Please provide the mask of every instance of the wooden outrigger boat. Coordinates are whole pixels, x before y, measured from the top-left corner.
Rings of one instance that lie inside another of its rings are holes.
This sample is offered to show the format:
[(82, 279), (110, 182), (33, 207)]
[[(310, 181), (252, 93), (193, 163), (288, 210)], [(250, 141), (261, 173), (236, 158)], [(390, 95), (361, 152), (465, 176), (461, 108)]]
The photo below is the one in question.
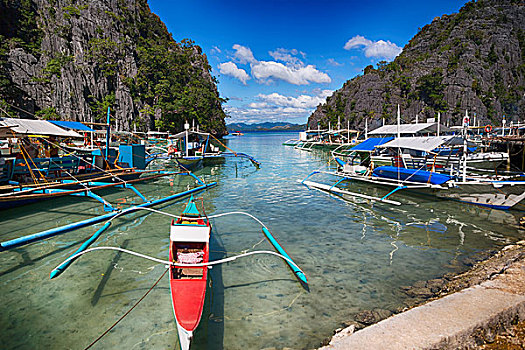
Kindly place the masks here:
[[(77, 259), (88, 252), (106, 250), (119, 251), (164, 264), (169, 266), (170, 287), (174, 316), (176, 321), (180, 346), (182, 350), (190, 349), (194, 333), (200, 322), (205, 304), (208, 274), (208, 266), (234, 261), (238, 258), (258, 254), (270, 254), (282, 258), (290, 268), (303, 287), (308, 290), (308, 283), (306, 275), (287, 253), (264, 224), (252, 215), (242, 212), (235, 212), (216, 214), (208, 217), (205, 213), (203, 208), (199, 211), (192, 194), (181, 216), (176, 216), (157, 210), (153, 212), (177, 218), (171, 222), (170, 231), (169, 260), (163, 260), (118, 247), (102, 247), (88, 248), (102, 233), (109, 228), (113, 219), (118, 216), (134, 212), (147, 206), (161, 203), (158, 201), (129, 208), (121, 212), (107, 214), (84, 223), (79, 223), (72, 227), (62, 227), (59, 232), (45, 232), (15, 240), (0, 243), (0, 251), (13, 248), (77, 228), (106, 220), (103, 226), (67, 259), (50, 272), (50, 279), (58, 277)], [(209, 260), (210, 249), (209, 245), (211, 229), (210, 219), (222, 217), (227, 215), (242, 215), (250, 217), (262, 225), (262, 230), (265, 236), (277, 252), (267, 251), (252, 251), (214, 261)], [(214, 183), (196, 188), (174, 196), (178, 198), (207, 188), (216, 184)], [(160, 200), (164, 202), (176, 198), (167, 198)]]
[[(186, 350), (190, 348), (194, 332), (200, 321), (205, 300), (208, 272), (208, 266), (190, 267), (177, 267), (170, 264), (170, 286), (173, 310), (178, 331), (180, 345), (182, 350)], [(181, 264), (209, 263), (209, 245), (211, 226), (208, 219), (200, 213), (192, 196), (181, 216), (176, 222), (172, 222), (170, 230), (170, 238), (169, 261)]]
[(44, 200), (71, 195), (89, 197), (107, 204), (102, 198), (93, 192), (113, 187), (125, 187), (135, 191), (131, 184), (133, 184), (171, 175), (177, 175), (178, 173), (159, 170), (139, 170), (128, 168), (124, 169), (113, 169), (102, 172), (77, 176), (75, 179), (67, 178), (58, 178), (51, 182), (44, 184), (14, 185), (8, 185), (0, 186), (0, 210), (7, 209)]
[(226, 157), (247, 158), (257, 169), (261, 165), (255, 158), (247, 154), (233, 151), (211, 134), (200, 131), (193, 126), (190, 130), (190, 124), (184, 123), (185, 130), (169, 137), (167, 146), (164, 152), (151, 154), (147, 161), (147, 163), (157, 159), (173, 160), (183, 169), (188, 170), (194, 170), (203, 166), (213, 165), (224, 162)]
[[(334, 172), (328, 172), (314, 171), (301, 182), (307, 186), (330, 192), (368, 199), (398, 205), (402, 204), (397, 201), (393, 201), (389, 199), (395, 193), (408, 191), (416, 193), (433, 195), (439, 198), (453, 200), (487, 207), (495, 209), (506, 210), (513, 208), (525, 199), (525, 182), (522, 176), (482, 176), (475, 174), (467, 174), (467, 165), (466, 154), (467, 142), (464, 138), (452, 136), (428, 137), (400, 138), (387, 142), (382, 139), (370, 139), (355, 147), (355, 155), (346, 161), (334, 156), (338, 169)], [(366, 153), (371, 153), (375, 147), (397, 147), (400, 142), (412, 141), (411, 150), (429, 152), (443, 145), (459, 145), (463, 143), (462, 169), (451, 169), (448, 174), (434, 171), (439, 168), (427, 170), (427, 164), (406, 166), (400, 157), (392, 157), (392, 165), (376, 167), (374, 163)], [(348, 185), (352, 183), (360, 183), (368, 187), (372, 185), (391, 189), (382, 197), (375, 197), (359, 192), (352, 192), (336, 186), (344, 182)], [(335, 176), (341, 179), (332, 185), (323, 184), (307, 180), (316, 173), (323, 173)], [(356, 158), (361, 160), (356, 164)]]

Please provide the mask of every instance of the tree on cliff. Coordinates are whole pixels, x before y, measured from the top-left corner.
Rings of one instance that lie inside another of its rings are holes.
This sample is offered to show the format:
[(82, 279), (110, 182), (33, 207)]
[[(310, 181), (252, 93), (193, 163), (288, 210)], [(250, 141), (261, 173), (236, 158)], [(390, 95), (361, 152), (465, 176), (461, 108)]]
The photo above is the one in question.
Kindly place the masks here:
[(180, 131), (185, 120), (198, 122), (202, 129), (221, 135), (225, 133), (225, 114), (222, 108), (223, 99), (219, 96), (216, 85), (217, 81), (211, 74), (211, 68), (200, 47), (190, 40), (176, 42), (158, 17), (150, 11), (146, 0), (119, 0), (115, 2), (55, 0), (34, 1), (28, 0), (0, 0), (0, 103), (11, 112), (29, 111), (25, 118), (35, 114), (43, 118), (60, 118), (70, 120), (90, 121), (103, 119), (108, 106), (112, 108), (117, 129), (128, 130), (135, 127), (142, 131), (157, 128), (163, 130)]

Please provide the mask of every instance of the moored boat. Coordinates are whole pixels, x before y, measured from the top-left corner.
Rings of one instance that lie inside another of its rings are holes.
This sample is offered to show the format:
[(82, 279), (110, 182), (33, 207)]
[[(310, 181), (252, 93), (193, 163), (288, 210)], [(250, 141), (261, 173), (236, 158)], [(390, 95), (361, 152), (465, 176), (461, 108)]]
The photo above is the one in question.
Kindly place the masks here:
[[(182, 350), (189, 349), (193, 338), (193, 334), (200, 321), (205, 300), (208, 272), (207, 266), (181, 268), (170, 264), (170, 286), (173, 309), (178, 331), (180, 345)], [(181, 216), (176, 222), (172, 222), (170, 229), (170, 239), (169, 260), (174, 263), (183, 264), (208, 263), (209, 259), (209, 243), (211, 227), (208, 219), (200, 213), (192, 196)]]

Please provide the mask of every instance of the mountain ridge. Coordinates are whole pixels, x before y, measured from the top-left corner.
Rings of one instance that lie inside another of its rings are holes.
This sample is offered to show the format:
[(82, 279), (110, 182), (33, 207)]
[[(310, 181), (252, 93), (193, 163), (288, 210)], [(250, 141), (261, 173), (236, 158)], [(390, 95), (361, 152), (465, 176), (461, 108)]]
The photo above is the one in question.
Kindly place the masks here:
[(402, 53), (391, 62), (379, 62), (376, 67), (370, 65), (365, 68), (363, 74), (348, 80), (311, 114), (308, 120), (309, 127), (326, 127), (329, 121), (333, 124), (339, 119), (346, 125), (349, 121), (352, 128), (364, 128), (366, 119), (370, 129), (395, 120), (397, 105), (401, 108), (403, 121), (408, 122), (418, 115), (420, 119), (435, 117), (438, 112), (442, 113), (442, 122), (458, 125), (468, 109), (471, 116), (475, 113), (481, 125), (500, 123), (503, 115), (510, 119), (525, 119), (525, 20), (525, 3), (517, 0), (481, 0), (468, 2), (455, 14), (437, 17), (418, 32), (403, 49)]
[(248, 132), (253, 131), (301, 131), (306, 129), (306, 125), (302, 124), (296, 124), (285, 122), (263, 122), (261, 123), (248, 124), (244, 123), (232, 123), (226, 125), (229, 132), (236, 131)]

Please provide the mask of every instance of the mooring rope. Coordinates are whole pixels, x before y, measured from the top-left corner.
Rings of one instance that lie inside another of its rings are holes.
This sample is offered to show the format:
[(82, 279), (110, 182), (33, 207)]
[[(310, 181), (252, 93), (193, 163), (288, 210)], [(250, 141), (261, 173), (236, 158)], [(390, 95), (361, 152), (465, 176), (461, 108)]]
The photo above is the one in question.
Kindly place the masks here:
[(159, 278), (142, 297), (125, 313), (110, 327), (92, 342), (86, 347), (83, 349), (86, 350), (90, 348), (109, 332), (123, 319), (145, 298), (154, 288), (161, 280), (167, 272), (167, 268)]
[(104, 250), (112, 250), (121, 252), (125, 253), (166, 265), (170, 265), (183, 268), (184, 267), (201, 267), (217, 265), (228, 262), (234, 261), (239, 258), (259, 254), (268, 254), (277, 256), (287, 261), (291, 264), (295, 266), (298, 270), (304, 273), (292, 260), (278, 253), (271, 251), (258, 251), (248, 252), (222, 259), (208, 262), (201, 263), (187, 264), (183, 264), (160, 259), (136, 252), (122, 248), (118, 247), (110, 247), (104, 246), (102, 247), (98, 247), (90, 248), (84, 251), (78, 253), (70, 257), (63, 262), (54, 269), (56, 269), (60, 266), (77, 258), (85, 254), (93, 251)]

